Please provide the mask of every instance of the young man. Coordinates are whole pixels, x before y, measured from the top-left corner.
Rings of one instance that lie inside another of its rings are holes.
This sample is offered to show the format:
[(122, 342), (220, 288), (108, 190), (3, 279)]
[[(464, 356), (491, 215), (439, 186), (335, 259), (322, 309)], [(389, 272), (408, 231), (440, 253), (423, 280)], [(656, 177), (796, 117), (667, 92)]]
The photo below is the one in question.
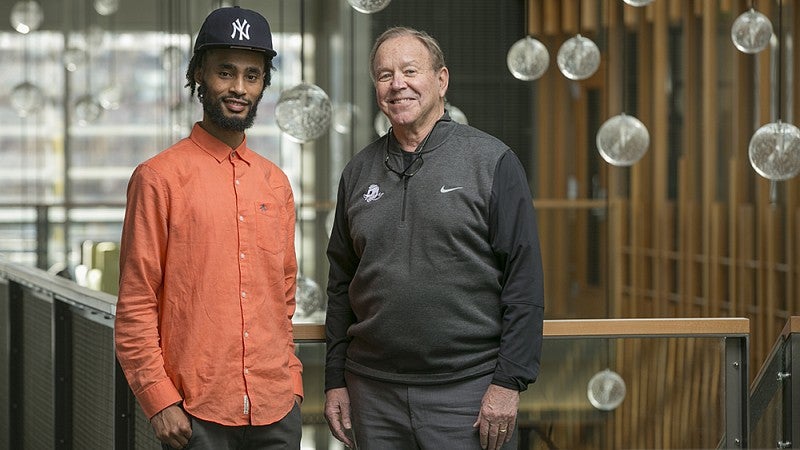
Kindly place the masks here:
[(244, 131), (253, 124), (258, 103), (271, 80), (272, 59), (276, 56), (267, 20), (255, 11), (234, 7), (214, 10), (205, 20), (199, 32), (187, 73), (187, 85), (203, 104), (203, 119), (195, 124), (190, 135), (137, 167), (129, 182), (127, 205), (121, 240), (121, 275), (115, 327), (116, 354), (132, 389), (164, 448), (228, 448), (299, 449), (301, 426), (299, 405), (302, 399), (301, 363), (295, 355), (291, 320), (295, 310), (296, 260), (294, 245), (295, 216), (292, 191), (288, 179), (277, 166), (248, 148)]
[(427, 33), (407, 28), (392, 28), (382, 34), (374, 45), (370, 59), (378, 106), (392, 123), (390, 131), (357, 154), (344, 169), (340, 182), (334, 224), (328, 248), (330, 267), (326, 329), (327, 347), (325, 415), (333, 435), (347, 445), (370, 449), (510, 449), (516, 447), (515, 426), (520, 393), (538, 376), (543, 324), (543, 278), (534, 209), (524, 169), (513, 151), (493, 136), (451, 120), (444, 107), (449, 75), (439, 44)]

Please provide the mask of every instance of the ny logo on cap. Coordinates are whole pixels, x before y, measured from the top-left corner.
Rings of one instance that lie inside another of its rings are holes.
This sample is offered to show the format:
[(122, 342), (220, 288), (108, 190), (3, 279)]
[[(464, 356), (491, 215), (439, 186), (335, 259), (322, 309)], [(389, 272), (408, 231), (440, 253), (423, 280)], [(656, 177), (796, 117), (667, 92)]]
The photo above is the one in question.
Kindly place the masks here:
[(238, 32), (238, 40), (250, 39), (249, 33), (250, 25), (245, 18), (241, 23), (240, 19), (236, 19), (236, 21), (231, 24), (233, 28), (231, 36), (232, 40)]

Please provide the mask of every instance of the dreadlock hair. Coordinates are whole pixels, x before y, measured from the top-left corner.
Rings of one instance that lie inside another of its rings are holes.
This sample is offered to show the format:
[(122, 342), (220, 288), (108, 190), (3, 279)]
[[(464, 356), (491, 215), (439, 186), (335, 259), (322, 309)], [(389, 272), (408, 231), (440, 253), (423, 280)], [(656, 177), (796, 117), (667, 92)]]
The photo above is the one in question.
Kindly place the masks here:
[[(203, 91), (198, 86), (194, 76), (195, 73), (198, 69), (202, 68), (207, 50), (200, 50), (202, 51), (195, 52), (189, 62), (185, 77), (186, 77), (187, 82), (185, 86), (190, 89), (190, 97), (194, 97), (196, 92), (198, 96), (198, 99), (202, 100)], [(272, 63), (273, 57), (264, 52), (264, 69), (265, 75), (264, 84), (262, 89), (262, 93), (267, 87), (271, 85), (271, 78), (272, 72), (275, 68)]]

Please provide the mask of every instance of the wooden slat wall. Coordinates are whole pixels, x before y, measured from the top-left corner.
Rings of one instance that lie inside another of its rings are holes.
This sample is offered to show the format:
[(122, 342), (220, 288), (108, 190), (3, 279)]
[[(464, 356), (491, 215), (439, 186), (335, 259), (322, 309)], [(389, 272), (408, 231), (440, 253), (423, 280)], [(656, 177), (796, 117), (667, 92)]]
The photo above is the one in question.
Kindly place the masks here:
[[(770, 102), (775, 88), (771, 75), (774, 55), (768, 49), (752, 56), (734, 49), (729, 31), (734, 19), (752, 6), (749, 0), (659, 0), (639, 9), (617, 0), (529, 0), (528, 33), (543, 42), (551, 52), (551, 68), (537, 83), (537, 170), (535, 203), (552, 206), (539, 211), (546, 276), (548, 318), (575, 318), (594, 310), (584, 305), (598, 301), (583, 278), (587, 264), (584, 246), (593, 239), (607, 240), (604, 277), (608, 317), (747, 317), (751, 319), (751, 375), (759, 369), (789, 315), (800, 313), (800, 178), (774, 184), (759, 176), (750, 165), (747, 145), (756, 128), (778, 119)], [(708, 438), (693, 424), (720, 422), (720, 411), (695, 411), (693, 399), (704, 397), (719, 380), (720, 362), (710, 357), (706, 367), (686, 367), (680, 355), (697, 350), (684, 342), (646, 348), (641, 344), (618, 345), (616, 369), (642, 368), (625, 376), (660, 379), (690, 372), (704, 380), (692, 393), (678, 393), (667, 405), (682, 412), (663, 417), (686, 417), (685, 422), (662, 422), (650, 416), (648, 404), (670, 393), (644, 384), (627, 398), (631, 408), (620, 408), (613, 421), (613, 435), (604, 443), (610, 448), (689, 448)], [(602, 164), (599, 175), (587, 172), (586, 163), (597, 156), (595, 147), (585, 148), (603, 121), (622, 112), (633, 114), (647, 126), (652, 140), (647, 155), (630, 169)], [(601, 45), (602, 67), (592, 78), (578, 82), (567, 80), (558, 70), (554, 58), (560, 45), (579, 31)], [(571, 176), (578, 180), (580, 195), (589, 195), (590, 178), (598, 175), (607, 194), (607, 230), (576, 239), (586, 223), (573, 218), (580, 202), (589, 198), (567, 199), (565, 193)], [(793, 101), (784, 98), (781, 118), (796, 125), (800, 117), (800, 55), (784, 55), (784, 92), (795, 92)], [(778, 11), (783, 11), (783, 32), (800, 33), (800, 1), (754, 0), (753, 7), (771, 18), (778, 34)], [(587, 93), (599, 91), (603, 110), (599, 124), (588, 123)], [(624, 49), (636, 49), (637, 58), (625, 67)], [(634, 95), (636, 112), (623, 109)], [(703, 404), (714, 404), (722, 399), (705, 397)], [(682, 39), (670, 38), (677, 29)]]

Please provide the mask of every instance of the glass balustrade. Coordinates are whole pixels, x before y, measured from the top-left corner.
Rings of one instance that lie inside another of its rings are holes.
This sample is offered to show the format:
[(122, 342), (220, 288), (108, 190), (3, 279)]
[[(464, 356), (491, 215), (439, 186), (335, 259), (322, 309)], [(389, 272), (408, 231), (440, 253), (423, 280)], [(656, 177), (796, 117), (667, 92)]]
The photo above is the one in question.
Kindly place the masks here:
[[(753, 409), (759, 420), (749, 417), (748, 360), (750, 325), (748, 318), (705, 318), (701, 319), (625, 319), (547, 320), (540, 377), (521, 397), (518, 427), (521, 449), (696, 448), (748, 448), (751, 423), (758, 438), (775, 439), (769, 432), (786, 425), (786, 389), (777, 389), (775, 382), (754, 390)], [(113, 349), (114, 296), (77, 285), (71, 281), (31, 267), (0, 261), (0, 350), (0, 367), (9, 367), (0, 373), (0, 437), (0, 448), (51, 448), (57, 443), (68, 443), (73, 448), (160, 448), (116, 364)], [(323, 417), (324, 325), (300, 322), (294, 326), (297, 351), (305, 366), (304, 379), (306, 396), (303, 407), (304, 449), (342, 449), (331, 437)], [(791, 340), (785, 339), (775, 357), (781, 372), (785, 363)]]

